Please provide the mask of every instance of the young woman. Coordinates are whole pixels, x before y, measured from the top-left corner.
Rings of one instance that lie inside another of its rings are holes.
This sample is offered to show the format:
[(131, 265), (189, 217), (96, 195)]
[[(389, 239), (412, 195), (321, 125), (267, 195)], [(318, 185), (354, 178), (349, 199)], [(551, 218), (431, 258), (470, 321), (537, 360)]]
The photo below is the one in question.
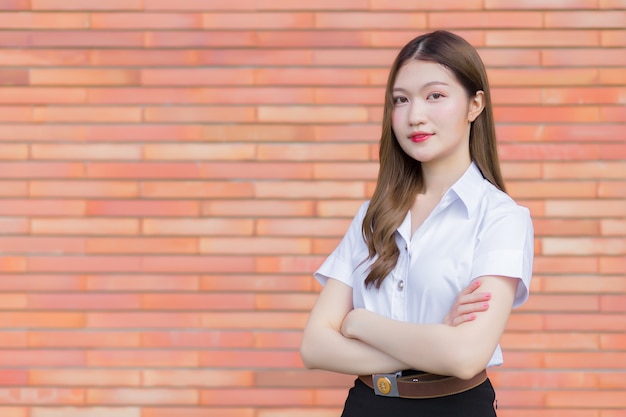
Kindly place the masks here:
[(380, 150), (380, 170), (373, 198), (361, 207), (340, 244), (314, 275), (324, 285), (306, 326), (300, 351), (306, 367), (359, 375), (349, 393), (342, 416), (495, 416), (494, 392), (484, 370), (503, 362), (499, 341), (512, 308), (521, 305), (528, 296), (533, 256), (533, 226), (527, 209), (518, 205), (505, 193), (497, 156), (491, 100), (485, 68), (474, 48), (458, 36), (442, 30), (416, 37), (401, 50), (391, 69), (386, 90)]

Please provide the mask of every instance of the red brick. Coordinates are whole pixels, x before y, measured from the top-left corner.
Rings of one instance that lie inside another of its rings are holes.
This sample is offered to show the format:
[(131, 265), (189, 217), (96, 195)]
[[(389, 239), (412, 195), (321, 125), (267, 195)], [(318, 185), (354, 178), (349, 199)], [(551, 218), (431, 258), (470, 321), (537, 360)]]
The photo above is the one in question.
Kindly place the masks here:
[(36, 68), (30, 70), (30, 83), (34, 85), (131, 85), (135, 85), (139, 83), (139, 72), (134, 70), (108, 69), (105, 70), (101, 69), (40, 69)]
[(0, 205), (0, 215), (17, 215), (48, 216), (79, 216), (85, 214), (85, 202), (73, 200), (68, 201), (48, 199), (28, 200), (9, 199), (4, 199), (2, 205)]
[(75, 256), (68, 255), (64, 256), (41, 256), (29, 258), (28, 263), (29, 271), (50, 273), (59, 272), (132, 272), (140, 270), (141, 266), (141, 261), (138, 257), (124, 256)]
[(188, 181), (185, 182), (177, 181), (168, 182), (164, 181), (155, 181), (144, 184), (141, 192), (142, 196), (151, 198), (164, 197), (188, 197), (195, 198), (200, 195), (206, 198), (218, 197), (225, 198), (248, 198), (253, 196), (253, 184), (246, 182), (235, 183), (222, 181), (198, 181), (194, 182)]
[(141, 304), (139, 295), (131, 294), (61, 294), (57, 293), (52, 295), (46, 294), (29, 294), (27, 297), (28, 301), (28, 305), (31, 310), (78, 310), (82, 311), (91, 310), (127, 310), (138, 309)]
[(520, 308), (520, 311), (548, 312), (552, 311), (565, 312), (588, 312), (600, 310), (600, 302), (599, 297), (591, 295), (587, 296), (583, 295), (565, 295), (567, 296), (535, 294)]
[(233, 329), (280, 330), (286, 329), (297, 330), (301, 330), (305, 324), (309, 314), (307, 313), (292, 313), (287, 315), (282, 312), (250, 312), (246, 313), (234, 312), (219, 312), (217, 313), (206, 313), (202, 314), (202, 326), (214, 329)]
[(229, 13), (219, 12), (202, 13), (202, 27), (212, 30), (230, 30), (237, 29), (241, 30), (258, 29), (294, 29), (298, 30), (306, 28), (313, 28), (316, 21), (320, 20), (318, 16), (312, 13), (305, 13), (291, 12), (287, 13), (281, 12)]
[(62, 219), (58, 218), (40, 218), (31, 220), (31, 229), (33, 233), (59, 235), (57, 234), (78, 235), (107, 235), (111, 234), (126, 235), (136, 235), (139, 231), (139, 221), (134, 219), (87, 218), (80, 218)]
[(123, 388), (90, 388), (86, 390), (85, 403), (90, 404), (129, 405), (194, 405), (198, 403), (199, 393), (194, 389), (169, 389)]
[(600, 221), (601, 235), (606, 236), (621, 236), (626, 235), (626, 220), (608, 219), (604, 219)]
[(202, 27), (202, 15), (198, 13), (124, 13), (116, 12), (112, 13), (103, 12), (99, 13), (92, 13), (90, 17), (90, 27), (97, 29), (193, 29)]
[[(224, 332), (218, 331), (213, 332), (209, 331), (196, 332), (194, 331), (164, 331), (160, 332), (149, 332), (141, 334), (141, 344), (146, 347), (169, 348), (249, 348), (254, 346), (254, 336), (251, 332), (241, 331), (228, 331)], [(160, 383), (167, 385), (183, 385), (186, 383), (182, 380), (165, 383)], [(153, 385), (154, 383), (146, 385)]]
[(582, 200), (560, 200), (558, 201), (548, 201), (546, 204), (546, 211), (549, 216), (570, 217), (618, 217), (623, 215), (624, 202), (620, 200), (592, 200), (588, 201)]
[[(368, 83), (368, 71), (357, 68), (337, 68), (333, 69), (321, 68), (288, 68), (270, 69), (260, 68), (255, 71), (255, 83), (262, 85), (304, 85), (309, 86), (313, 85), (325, 87), (330, 85), (345, 86), (356, 86), (363, 85)], [(303, 109), (308, 109), (304, 106)]]
[(206, 144), (195, 143), (191, 144), (163, 144), (145, 145), (143, 148), (143, 156), (145, 160), (188, 160), (192, 161), (203, 160), (249, 160), (254, 158), (256, 152), (256, 146), (252, 144), (216, 144), (212, 143)]
[(257, 112), (255, 108), (248, 106), (244, 107), (204, 106), (180, 106), (178, 107), (146, 107), (144, 110), (144, 120), (151, 122), (183, 122), (187, 123), (200, 122), (247, 122), (254, 121)]
[(179, 366), (182, 367), (194, 367), (199, 365), (199, 353), (187, 350), (154, 350), (134, 349), (132, 350), (102, 350), (90, 351), (86, 353), (87, 365), (91, 367), (113, 367), (111, 368), (124, 367), (154, 368)]
[[(174, 415), (178, 417), (204, 417), (208, 415), (217, 415), (221, 417), (254, 417), (257, 415), (254, 409), (250, 407), (246, 408), (234, 407), (203, 407), (197, 406), (192, 408), (178, 408), (174, 407), (160, 408), (156, 408), (142, 407), (142, 417), (170, 417)], [(615, 416), (605, 416), (608, 417), (617, 417)]]
[(317, 298), (317, 294), (260, 294), (255, 297), (255, 308), (258, 310), (269, 310), (273, 311), (278, 310), (287, 310), (291, 311), (298, 310), (310, 311), (312, 308)]
[(95, 216), (149, 216), (153, 217), (160, 216), (166, 217), (171, 216), (194, 216), (199, 214), (199, 204), (194, 201), (178, 201), (152, 200), (148, 201), (142, 200), (133, 200), (129, 201), (123, 200), (100, 200), (96, 201), (91, 201), (87, 202), (86, 211), (88, 215)]
[[(127, 125), (129, 124), (118, 125), (111, 124), (105, 125), (90, 125), (84, 134), (86, 139), (95, 142), (113, 142), (120, 141), (125, 142), (129, 141), (156, 142), (170, 141), (174, 138), (182, 140), (196, 141), (202, 139), (202, 129), (198, 126), (185, 125), (149, 124), (145, 124), (138, 125)], [(116, 89), (105, 89), (111, 94), (115, 94)], [(88, 97), (104, 97), (100, 95), (93, 96), (90, 89)], [(147, 95), (150, 96), (151, 89), (148, 89)], [(137, 89), (136, 93), (143, 91)], [(179, 171), (181, 167), (177, 167)]]
[[(374, 47), (396, 48), (397, 51), (403, 45), (418, 35), (415, 31), (408, 30), (386, 31), (380, 30), (373, 32), (371, 31), (368, 37), (369, 41), (369, 46)], [(477, 49), (485, 45), (485, 36), (483, 31), (477, 30), (456, 30), (453, 32), (462, 37)], [(385, 78), (389, 70), (384, 70)]]
[(254, 71), (250, 69), (242, 68), (225, 69), (221, 68), (192, 68), (188, 69), (141, 69), (141, 85), (164, 85), (168, 86), (177, 85), (209, 85), (250, 84), (254, 82)]
[(530, 161), (534, 160), (555, 161), (590, 160), (599, 159), (600, 153), (597, 145), (591, 144), (582, 144), (574, 145), (554, 143), (546, 144), (512, 144), (500, 145), (498, 149), (500, 158), (505, 161)]
[(255, 302), (253, 296), (245, 294), (229, 294), (217, 293), (215, 294), (146, 294), (141, 296), (141, 308), (151, 310), (248, 310), (254, 308)]
[[(245, 47), (251, 47), (255, 46), (256, 37), (254, 31), (169, 31), (162, 30), (158, 31), (145, 32), (143, 35), (144, 41), (144, 46), (151, 48), (192, 47), (201, 47), (205, 48), (210, 47), (228, 47), (232, 48)], [(133, 45), (130, 41), (126, 45)]]
[(146, 271), (157, 272), (179, 272), (200, 273), (208, 271), (219, 273), (246, 272), (246, 273), (254, 271), (254, 257), (232, 256), (188, 256), (179, 255), (164, 257), (160, 256), (142, 257), (142, 269)]
[[(419, 5), (420, 10), (456, 10), (463, 9), (467, 10), (472, 9), (483, 9), (483, 2), (480, 0), (470, 0), (464, 1), (461, 6), (458, 0), (442, 0), (434, 3), (429, 2)], [(411, 3), (397, 2), (393, 0), (370, 0), (369, 4), (370, 10), (415, 10), (415, 5)]]
[(601, 84), (620, 86), (622, 86), (626, 80), (626, 76), (622, 70), (621, 72), (621, 68), (611, 68), (601, 67), (598, 71), (598, 79)]
[[(590, 87), (583, 87), (579, 88), (549, 88), (543, 89), (543, 103), (548, 104), (611, 104), (620, 102), (625, 93), (619, 89), (611, 87), (596, 88)], [(593, 126), (594, 129), (601, 129), (605, 138), (604, 132), (607, 132), (611, 137), (616, 135), (617, 126), (606, 125), (608, 126)], [(574, 130), (570, 125), (570, 130), (585, 131), (586, 129), (576, 125)]]
[(128, 276), (124, 274), (118, 275), (86, 275), (86, 288), (90, 290), (99, 291), (123, 290), (128, 291), (140, 291), (153, 290), (157, 288), (162, 291), (194, 291), (199, 289), (199, 278), (192, 275), (170, 275), (161, 273), (159, 274), (149, 275), (145, 274)]
[(0, 8), (3, 10), (26, 9), (29, 9), (31, 6), (31, 0), (0, 0)]
[[(79, 332), (57, 331), (42, 331), (30, 332), (28, 336), (28, 346), (35, 348), (127, 348), (140, 346), (140, 336), (134, 333), (116, 332), (103, 332), (85, 331), (83, 330)], [(50, 384), (53, 382), (47, 381), (40, 381), (41, 384)], [(68, 384), (73, 380), (68, 378), (67, 382)], [(33, 375), (31, 372), (31, 381), (33, 382)]]
[(73, 13), (69, 14), (57, 13), (45, 13), (5, 12), (0, 15), (0, 25), (5, 29), (78, 29), (87, 28), (89, 23), (89, 16), (85, 13)]
[[(501, 340), (501, 344), (508, 350), (549, 350), (553, 349), (573, 351), (582, 350), (592, 350), (600, 348), (600, 336), (593, 334), (576, 333), (564, 334), (531, 334), (519, 332), (517, 333), (505, 332)], [(589, 384), (591, 388), (594, 384)], [(575, 381), (578, 383), (582, 381)]]
[(61, 275), (63, 274), (51, 275), (27, 274), (22, 274), (18, 276), (13, 276), (5, 275), (3, 280), (0, 280), (0, 288), (4, 291), (76, 291), (84, 288), (83, 279), (79, 276)]
[(83, 180), (79, 181), (30, 181), (29, 194), (34, 197), (73, 197), (77, 198), (96, 197), (136, 197), (138, 194), (138, 186), (136, 183), (117, 181), (88, 181)]
[(591, 61), (597, 66), (610, 66), (623, 67), (626, 63), (626, 59), (617, 54), (611, 49), (604, 49), (600, 48), (596, 49), (589, 48), (581, 49), (557, 49), (545, 50), (541, 52), (541, 61), (544, 66), (569, 67), (588, 67)]
[(369, 156), (369, 146), (362, 144), (345, 144), (341, 145), (335, 144), (319, 144), (281, 144), (277, 145), (269, 144), (261, 144), (257, 146), (257, 157), (259, 160), (278, 161), (282, 160), (295, 161), (301, 160), (304, 161), (360, 161), (367, 160)]
[(351, 219), (311, 219), (305, 223), (299, 219), (258, 219), (256, 222), (256, 230), (259, 235), (288, 236), (324, 236), (343, 236), (349, 225)]
[(623, 29), (626, 19), (626, 13), (623, 11), (551, 11), (544, 14), (544, 23), (546, 28), (596, 28), (605, 30), (610, 28), (619, 29)]
[(542, 290), (546, 292), (575, 293), (618, 293), (623, 292), (626, 288), (626, 282), (616, 277), (605, 276), (601, 277), (589, 276), (552, 276), (542, 280)]
[[(23, 181), (18, 181), (12, 180), (10, 181), (0, 181), (0, 196), (5, 197), (26, 197), (28, 194), (28, 184)], [(0, 149), (2, 148), (0, 145)]]
[(20, 329), (25, 327), (46, 328), (72, 328), (70, 329), (82, 328), (85, 324), (85, 315), (82, 313), (70, 313), (62, 312), (56, 313), (47, 312), (43, 313), (35, 312), (22, 312), (18, 313), (8, 312), (0, 313), (0, 327), (5, 328), (11, 328)]
[(230, 369), (226, 371), (206, 369), (181, 369), (177, 370), (146, 370), (142, 372), (143, 380), (143, 384), (148, 387), (156, 386), (159, 387), (173, 387), (177, 386), (182, 387), (237, 387), (252, 386), (254, 383), (253, 372), (246, 370), (236, 370)]
[(11, 237), (0, 237), (0, 251), (7, 254), (21, 254), (30, 253), (34, 254), (41, 253), (85, 253), (85, 243), (83, 237), (73, 237), (69, 238), (51, 237), (27, 236), (13, 236)]
[[(598, 332), (602, 331), (609, 332), (619, 332), (623, 331), (624, 323), (624, 314), (612, 314), (606, 313), (601, 316), (597, 314), (560, 314), (556, 313), (544, 316), (544, 329), (547, 331), (589, 331)], [(571, 363), (581, 363), (577, 360)], [(598, 317), (602, 317), (601, 321)]]
[(550, 407), (569, 407), (592, 408), (602, 407), (605, 408), (622, 408), (626, 407), (626, 401), (621, 390), (597, 392), (582, 392), (577, 390), (568, 392), (567, 391), (547, 393), (546, 397), (546, 405)]
[[(311, 65), (313, 62), (313, 51), (306, 49), (296, 47), (292, 49), (281, 48), (279, 49), (271, 49), (267, 48), (259, 49), (242, 48), (232, 49), (197, 50), (198, 63), (202, 65), (223, 66), (260, 66)], [(234, 71), (238, 69), (230, 67), (228, 71)]]
[(29, 376), (30, 380), (33, 385), (70, 386), (82, 385), (87, 386), (110, 386), (121, 385), (128, 386), (139, 385), (141, 380), (141, 375), (139, 371), (131, 370), (117, 370), (109, 369), (105, 370), (95, 369), (34, 369), (29, 372)]
[(97, 417), (114, 414), (117, 417), (140, 417), (141, 410), (137, 407), (108, 407), (98, 406), (96, 407), (53, 407), (47, 408), (43, 407), (39, 407), (33, 410), (31, 417), (78, 417), (93, 416)]
[(220, 125), (204, 126), (203, 135), (202, 140), (215, 141), (230, 141), (235, 140), (243, 142), (263, 142), (267, 141), (278, 142), (292, 142), (295, 136), (306, 142), (316, 140), (315, 134), (316, 130), (313, 126), (305, 125), (276, 125), (258, 124), (232, 125), (222, 124)]
[(80, 0), (30, 0), (32, 9), (37, 10), (67, 10), (71, 11), (82, 10), (106, 10), (110, 9), (115, 10), (137, 10), (141, 9), (141, 0), (112, 0), (105, 3), (89, 3), (88, 9), (82, 9), (85, 5), (84, 1)]
[(105, 144), (73, 144), (69, 145), (49, 144), (39, 144), (35, 145), (31, 145), (31, 154), (33, 159), (64, 160), (73, 159), (102, 160), (115, 159), (119, 160), (130, 159), (141, 159), (142, 150), (140, 145), (129, 145), (115, 144), (111, 145)]
[(164, 313), (156, 312), (112, 312), (100, 313), (94, 312), (86, 314), (86, 320), (84, 327), (92, 329), (136, 329), (169, 328), (188, 328), (199, 327), (202, 319), (200, 315), (193, 313), (188, 313), (168, 312)]
[(255, 6), (255, 2), (252, 0), (232, 0), (227, 3), (219, 2), (212, 2), (208, 3), (202, 0), (183, 0), (174, 4), (167, 0), (143, 0), (143, 7), (147, 10), (171, 10), (175, 11), (182, 10), (252, 10)]
[(377, 13), (365, 12), (319, 12), (315, 14), (315, 27), (319, 29), (390, 29), (409, 28), (416, 29), (425, 28), (427, 24), (427, 17), (425, 13), (406, 12), (398, 13), (391, 13), (381, 12)]
[(119, 31), (112, 33), (108, 31), (82, 30), (84, 31), (77, 30), (73, 31), (67, 30), (62, 31), (34, 31), (29, 33), (28, 44), (37, 47), (57, 47), (61, 48), (66, 47), (128, 47), (130, 46), (139, 47), (143, 46), (143, 34), (138, 32), (128, 31)]
[[(71, 104), (84, 103), (86, 100), (86, 93), (84, 89), (76, 88), (48, 88), (26, 87), (3, 87), (3, 94), (0, 98), (0, 102), (4, 103), (13, 104)], [(0, 79), (4, 78), (0, 71)]]
[(332, 31), (328, 30), (322, 31), (295, 31), (286, 36), (283, 31), (262, 31), (257, 33), (255, 41), (256, 46), (266, 48), (296, 48), (341, 47), (360, 47), (375, 46), (370, 43), (368, 33), (359, 31)]
[(485, 0), (485, 8), (490, 9), (521, 9), (519, 10), (528, 9), (559, 9), (566, 8), (589, 9), (593, 9), (597, 7), (597, 0), (554, 0), (549, 2), (545, 2), (541, 0)]
[[(199, 174), (199, 168), (196, 164), (182, 163), (170, 163), (116, 162), (104, 162), (100, 163), (90, 163), (86, 168), (87, 177), (92, 178), (118, 178), (138, 180), (143, 179), (174, 178), (178, 179), (189, 178), (197, 178)], [(150, 185), (149, 181), (145, 187)]]
[(253, 234), (253, 220), (247, 219), (208, 218), (198, 219), (180, 219), (147, 219), (142, 222), (142, 229), (144, 234), (151, 235), (213, 235), (217, 236), (221, 235), (230, 236), (248, 236)]
[(307, 390), (287, 389), (223, 389), (202, 390), (201, 393), (200, 403), (204, 405), (247, 405), (278, 406), (309, 406), (313, 404), (313, 393)]
[(246, 237), (242, 238), (202, 238), (200, 241), (200, 253), (215, 254), (265, 254), (269, 255), (282, 254), (309, 254), (311, 251), (311, 243), (309, 239), (303, 238), (271, 238)]
[[(4, 348), (25, 348), (27, 345), (27, 338), (28, 336), (26, 331), (15, 331), (11, 332), (0, 332), (0, 342)], [(0, 371), (0, 385), (14, 385), (14, 379), (18, 378), (26, 371), (20, 370), (13, 371), (11, 370), (6, 370), (4, 371)]]
[[(293, 3), (286, 9), (291, 10), (361, 10), (369, 8), (368, 1), (364, 0), (320, 0), (315, 3)], [(286, 10), (285, 3), (280, 0), (257, 0), (256, 7), (261, 10), (272, 10), (276, 9), (281, 10)]]
[(626, 165), (618, 162), (602, 161), (603, 162), (594, 161), (589, 162), (557, 162), (559, 163), (544, 162), (543, 165), (544, 178), (557, 179), (623, 179), (626, 174)]
[(282, 275), (279, 277), (271, 274), (267, 275), (254, 274), (256, 275), (238, 275), (229, 275), (227, 280), (221, 275), (208, 275), (201, 277), (200, 283), (201, 289), (211, 291), (253, 291), (257, 292), (270, 291), (311, 291), (313, 278), (309, 274), (303, 275)]
[[(10, 62), (12, 66), (44, 67), (53, 66), (64, 67), (83, 66), (89, 64), (89, 51), (85, 49), (47, 49), (30, 48), (26, 49), (3, 50), (3, 58), (4, 62)], [(35, 70), (31, 68), (27, 70), (29, 74)]]
[(313, 167), (311, 163), (301, 162), (241, 162), (233, 161), (231, 162), (211, 162), (210, 164), (203, 166), (203, 176), (213, 179), (218, 179), (225, 180), (234, 178), (259, 180), (266, 179), (309, 179), (313, 178)]
[(90, 63), (97, 66), (110, 67), (122, 66), (129, 67), (162, 67), (166, 63), (173, 66), (190, 66), (198, 63), (198, 56), (196, 52), (192, 50), (182, 50), (152, 49), (148, 50), (142, 49), (127, 49), (129, 50), (116, 49), (104, 50), (95, 50), (90, 53)]
[(21, 122), (29, 122), (33, 120), (33, 114), (38, 109), (31, 106), (0, 106), (0, 122), (8, 122), (12, 121)]
[(356, 182), (342, 182), (342, 183), (326, 181), (313, 183), (299, 182), (294, 181), (286, 184), (268, 183), (260, 183), (256, 185), (255, 193), (258, 198), (279, 198), (287, 193), (293, 198), (337, 198), (341, 197), (362, 199), (365, 198), (365, 189), (362, 183)]
[(494, 28), (502, 29), (511, 28), (527, 29), (532, 28), (539, 29), (543, 27), (543, 16), (542, 12), (526, 11), (504, 12), (484, 11), (461, 12), (449, 11), (443, 12), (432, 12), (428, 14), (428, 26), (434, 28), (446, 28), (449, 30), (457, 29)]
[(29, 376), (28, 371), (24, 370), (15, 370), (8, 369), (0, 371), (0, 386), (25, 385), (27, 385)]
[(228, 105), (231, 104), (311, 104), (314, 100), (314, 90), (311, 88), (281, 88), (281, 94), (276, 94), (276, 88), (272, 87), (234, 87), (230, 88), (210, 88), (202, 89), (199, 101), (204, 103)]
[(4, 405), (14, 404), (35, 405), (72, 405), (76, 406), (85, 403), (85, 390), (77, 388), (68, 389), (56, 388), (30, 388), (24, 387), (22, 388), (0, 388), (0, 402)]
[(85, 249), (85, 253), (100, 254), (117, 254), (121, 253), (130, 254), (155, 254), (198, 253), (198, 243), (196, 239), (190, 238), (129, 238), (127, 237), (123, 239), (117, 238), (95, 238), (87, 239)]
[(28, 70), (20, 69), (8, 69), (2, 68), (0, 71), (0, 85), (4, 86), (9, 85), (28, 85), (30, 82), (30, 78)]
[[(601, 33), (601, 45), (604, 47), (623, 47), (626, 42), (626, 35), (624, 35), (623, 30), (603, 30)], [(624, 7), (624, 5), (621, 5), (622, 10)]]
[(573, 86), (571, 85), (583, 86), (598, 83), (599, 76), (597, 69), (583, 68), (559, 68), (521, 69), (495, 68), (488, 71), (491, 84), (495, 87), (506, 86), (518, 87), (523, 86)]

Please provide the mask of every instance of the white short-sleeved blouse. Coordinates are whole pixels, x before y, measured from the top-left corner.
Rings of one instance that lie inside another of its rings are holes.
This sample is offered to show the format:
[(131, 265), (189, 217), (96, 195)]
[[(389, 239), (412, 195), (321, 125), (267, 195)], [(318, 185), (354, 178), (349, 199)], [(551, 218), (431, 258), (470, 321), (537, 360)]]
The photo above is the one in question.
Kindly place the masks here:
[[(340, 244), (313, 275), (323, 285), (330, 278), (336, 279), (352, 287), (354, 307), (367, 309), (396, 320), (425, 324), (441, 323), (461, 290), (477, 277), (491, 275), (512, 277), (520, 279), (513, 307), (521, 306), (528, 297), (532, 271), (533, 253), (533, 227), (528, 208), (517, 205), (506, 193), (499, 190), (483, 177), (476, 165), (472, 163), (466, 172), (444, 195), (439, 203), (411, 237), (411, 217), (409, 212), (396, 232), (396, 241), (400, 250), (400, 255), (396, 266), (378, 290), (374, 287), (366, 288), (363, 284), (372, 261), (363, 262), (369, 254), (363, 237), (361, 225), (369, 203), (363, 203)], [(499, 344), (487, 366), (499, 365), (504, 361)]]

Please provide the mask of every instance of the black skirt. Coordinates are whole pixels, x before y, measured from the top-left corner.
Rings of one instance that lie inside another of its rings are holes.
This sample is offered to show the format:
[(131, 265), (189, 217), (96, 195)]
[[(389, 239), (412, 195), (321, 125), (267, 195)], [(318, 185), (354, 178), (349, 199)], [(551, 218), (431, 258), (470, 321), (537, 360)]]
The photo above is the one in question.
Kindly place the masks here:
[(416, 417), (495, 417), (496, 413), (494, 408), (495, 394), (493, 387), (488, 379), (476, 387), (464, 392), (443, 397), (424, 399), (413, 399), (379, 396), (375, 394), (373, 389), (364, 384), (361, 380), (357, 379), (354, 386), (350, 390), (341, 417), (379, 417), (386, 416), (401, 417), (405, 416)]

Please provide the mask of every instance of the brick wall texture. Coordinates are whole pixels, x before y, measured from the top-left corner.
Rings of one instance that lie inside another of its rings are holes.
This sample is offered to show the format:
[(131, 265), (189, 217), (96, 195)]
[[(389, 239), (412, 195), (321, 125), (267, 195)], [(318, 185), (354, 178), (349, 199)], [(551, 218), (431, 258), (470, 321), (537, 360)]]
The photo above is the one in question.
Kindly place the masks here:
[(391, 62), (402, 45), (420, 33), (442, 28), (457, 32), (475, 45), (486, 63), (493, 90), (500, 155), (510, 194), (532, 210), (536, 231), (536, 257), (531, 299), (513, 314), (502, 340), (506, 364), (490, 374), (498, 393), (500, 417), (626, 417), (626, 105), (626, 2), (622, 0), (455, 0), (421, 1), (355, 0), (0, 0), (0, 417), (337, 417), (353, 377), (303, 369), (298, 350), (303, 326), (320, 288), (310, 275), (336, 245), (362, 201), (374, 190), (384, 85)]

